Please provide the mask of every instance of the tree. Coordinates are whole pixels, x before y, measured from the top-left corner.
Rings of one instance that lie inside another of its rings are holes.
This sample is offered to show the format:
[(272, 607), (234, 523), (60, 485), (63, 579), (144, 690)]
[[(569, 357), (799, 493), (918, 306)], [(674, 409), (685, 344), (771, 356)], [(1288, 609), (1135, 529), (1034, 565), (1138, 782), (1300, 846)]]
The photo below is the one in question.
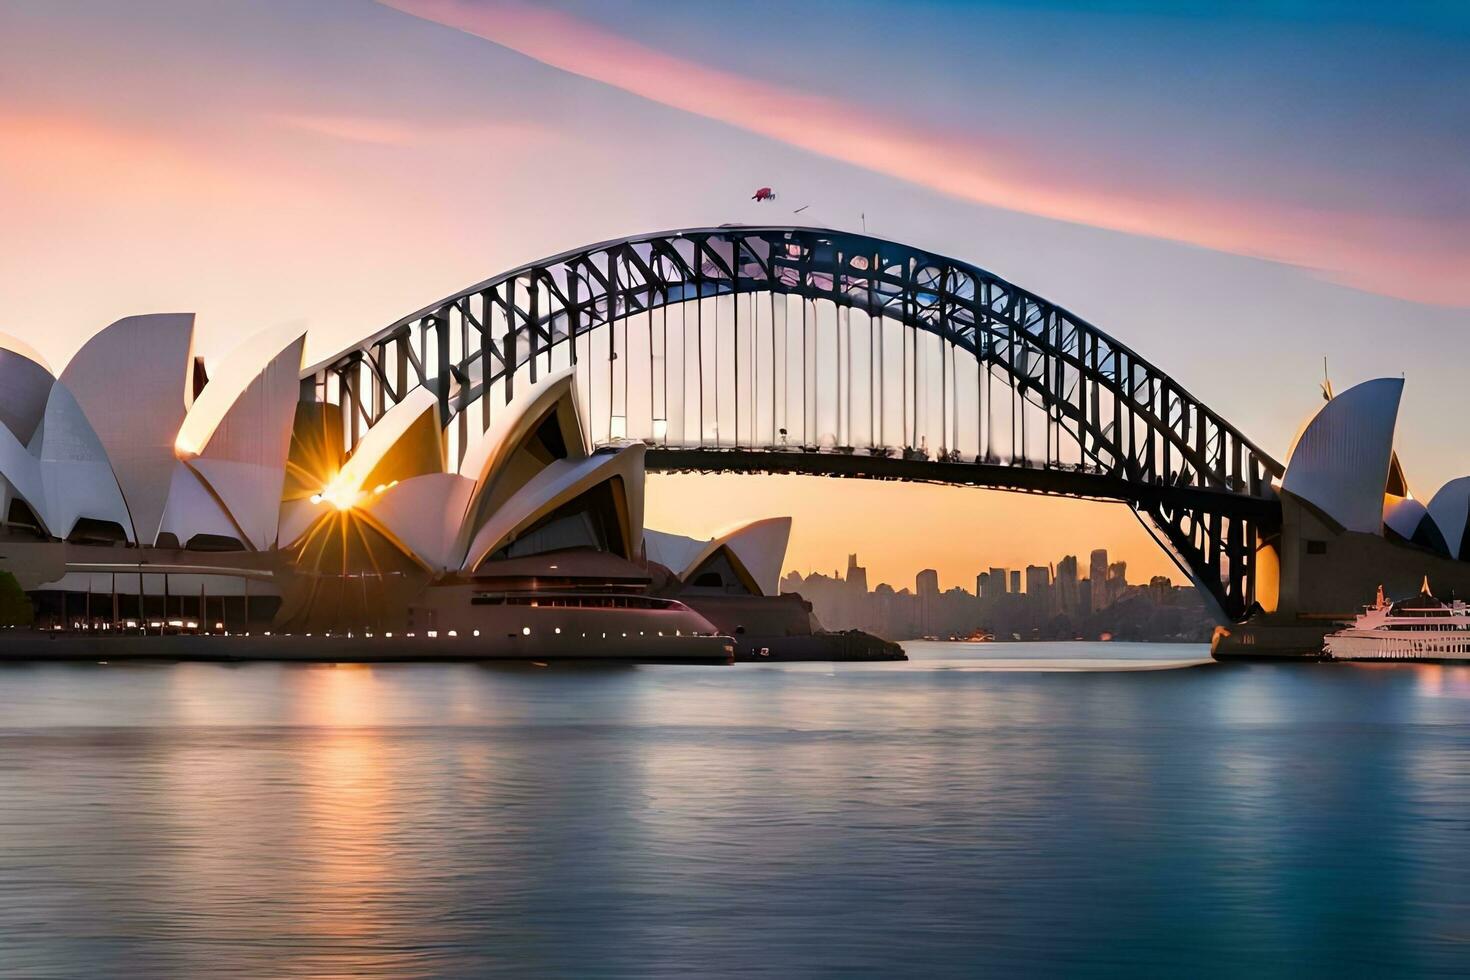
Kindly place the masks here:
[(34, 609), (28, 596), (21, 588), (13, 574), (0, 570), (0, 626), (31, 626), (34, 621)]

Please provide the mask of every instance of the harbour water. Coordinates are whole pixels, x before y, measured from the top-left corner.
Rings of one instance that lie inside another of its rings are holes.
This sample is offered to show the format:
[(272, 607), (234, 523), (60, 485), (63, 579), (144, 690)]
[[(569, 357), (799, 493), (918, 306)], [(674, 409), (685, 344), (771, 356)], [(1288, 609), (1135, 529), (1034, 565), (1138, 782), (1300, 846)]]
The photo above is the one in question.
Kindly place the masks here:
[(1177, 975), (1446, 975), (1470, 969), (1470, 668), (1421, 665), (1203, 664), (1204, 647), (1112, 644), (909, 644), (910, 663), (566, 668), (435, 666), (12, 665), (0, 668), (0, 974), (8, 976), (422, 976)]

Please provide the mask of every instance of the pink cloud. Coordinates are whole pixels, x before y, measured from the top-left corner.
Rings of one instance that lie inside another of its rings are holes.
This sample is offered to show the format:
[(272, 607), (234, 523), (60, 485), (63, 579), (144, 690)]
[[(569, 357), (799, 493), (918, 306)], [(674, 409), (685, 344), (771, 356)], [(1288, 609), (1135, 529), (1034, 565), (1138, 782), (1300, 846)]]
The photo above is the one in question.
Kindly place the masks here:
[(460, 125), (421, 122), (382, 116), (306, 113), (275, 113), (268, 116), (269, 121), (290, 129), (347, 142), (387, 146), (413, 146), (432, 139), (463, 137), (504, 136), (519, 140), (550, 135), (549, 131), (526, 123), (504, 123), (486, 124), (477, 122)]
[(706, 66), (658, 50), (569, 15), (514, 0), (379, 0), (383, 5), (489, 40), (546, 64), (663, 104), (980, 204), (1123, 232), (1167, 239), (1308, 268), (1329, 279), (1364, 290), (1435, 304), (1470, 305), (1470, 231), (1460, 226), (1364, 208), (1353, 211), (1284, 206), (1263, 200), (1229, 198), (1190, 186), (1185, 174), (1172, 186), (1132, 187), (1041, 177), (1042, 150), (1018, 148), (980, 134), (952, 132), (919, 125), (862, 106)]

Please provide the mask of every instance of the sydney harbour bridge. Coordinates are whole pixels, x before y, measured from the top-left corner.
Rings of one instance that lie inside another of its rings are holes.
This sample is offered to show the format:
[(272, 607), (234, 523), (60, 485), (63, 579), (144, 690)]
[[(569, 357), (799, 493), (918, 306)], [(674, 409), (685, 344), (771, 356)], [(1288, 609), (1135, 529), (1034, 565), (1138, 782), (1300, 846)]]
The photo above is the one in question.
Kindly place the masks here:
[(644, 441), (650, 470), (824, 475), (966, 485), (1123, 502), (1229, 621), (1243, 621), (1255, 608), (1257, 547), (1279, 532), (1283, 513), (1272, 483), (1284, 467), (1172, 377), (1121, 342), (1051, 302), (969, 263), (866, 235), (798, 227), (721, 226), (628, 237), (576, 249), (495, 276), (423, 308), (307, 370), (303, 382), (312, 398), (342, 405), (351, 445), (387, 410), (419, 386), (436, 395), (452, 456), (463, 455), (472, 426), (482, 430), (522, 386), (553, 370), (574, 366), (584, 417), (594, 442)]

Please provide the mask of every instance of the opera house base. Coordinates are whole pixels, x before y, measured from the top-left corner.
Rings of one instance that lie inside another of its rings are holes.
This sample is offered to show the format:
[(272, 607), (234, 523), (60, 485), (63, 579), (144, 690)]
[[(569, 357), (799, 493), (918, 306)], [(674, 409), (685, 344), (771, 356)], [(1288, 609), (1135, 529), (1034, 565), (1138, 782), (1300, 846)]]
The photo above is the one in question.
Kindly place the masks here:
[(613, 637), (590, 639), (567, 637), (404, 635), (221, 635), (199, 634), (147, 635), (136, 633), (101, 636), (73, 632), (17, 629), (0, 631), (0, 662), (95, 662), (158, 661), (350, 663), (465, 662), (684, 664), (731, 664), (735, 658), (735, 645), (730, 638), (717, 636)]

